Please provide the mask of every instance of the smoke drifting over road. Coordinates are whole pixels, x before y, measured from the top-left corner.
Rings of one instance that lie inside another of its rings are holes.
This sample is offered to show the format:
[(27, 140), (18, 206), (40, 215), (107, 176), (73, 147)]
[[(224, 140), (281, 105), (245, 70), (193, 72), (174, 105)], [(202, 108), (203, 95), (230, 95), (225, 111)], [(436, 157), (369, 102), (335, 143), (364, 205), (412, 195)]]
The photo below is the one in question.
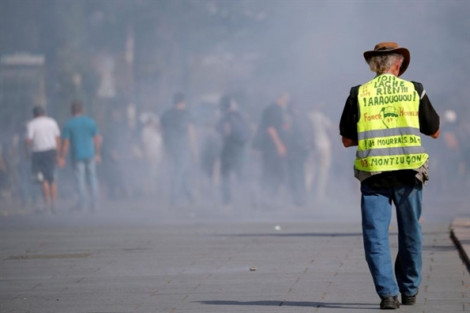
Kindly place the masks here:
[[(62, 128), (69, 115), (70, 102), (77, 99), (83, 101), (87, 114), (96, 120), (103, 138), (103, 161), (98, 168), (103, 216), (119, 210), (171, 220), (186, 219), (200, 216), (204, 219), (267, 218), (273, 214), (283, 219), (322, 218), (346, 219), (359, 214), (358, 185), (353, 176), (354, 151), (342, 148), (337, 125), (350, 88), (372, 78), (362, 52), (372, 49), (377, 42), (394, 41), (411, 51), (411, 64), (402, 78), (421, 82), (441, 118), (441, 140), (422, 139), (431, 159), (431, 180), (423, 193), (432, 219), (446, 219), (464, 212), (470, 175), (469, 153), (470, 113), (466, 102), (469, 98), (470, 44), (468, 37), (470, 3), (463, 1), (367, 1), (247, 0), (235, 1), (213, 0), (122, 0), (108, 1), (4, 0), (0, 5), (0, 140), (1, 144), (0, 181), (0, 209), (7, 214), (32, 213), (40, 201), (37, 185), (31, 184), (29, 162), (23, 155), (24, 125), (30, 118), (33, 105), (43, 105)], [(292, 177), (306, 183), (303, 187), (285, 177), (276, 197), (266, 196), (262, 170), (265, 165), (255, 142), (265, 107), (288, 94), (294, 125), (299, 126), (297, 136), (308, 148), (303, 157), (303, 173)], [(173, 97), (176, 92), (184, 93), (194, 132), (191, 138), (191, 163), (184, 179), (194, 195), (181, 207), (171, 207), (170, 197), (174, 172), (164, 144), (161, 117), (172, 105)], [(233, 108), (245, 119), (249, 136), (245, 146), (242, 178), (232, 177), (233, 202), (229, 205), (223, 202), (223, 126), (218, 127), (223, 116), (220, 101), (225, 94), (233, 98)], [(60, 212), (72, 212), (76, 196), (72, 168), (57, 170)], [(329, 151), (325, 163), (319, 161), (321, 148)], [(444, 213), (440, 209), (444, 202), (449, 209)], [(306, 192), (299, 195), (299, 188)]]

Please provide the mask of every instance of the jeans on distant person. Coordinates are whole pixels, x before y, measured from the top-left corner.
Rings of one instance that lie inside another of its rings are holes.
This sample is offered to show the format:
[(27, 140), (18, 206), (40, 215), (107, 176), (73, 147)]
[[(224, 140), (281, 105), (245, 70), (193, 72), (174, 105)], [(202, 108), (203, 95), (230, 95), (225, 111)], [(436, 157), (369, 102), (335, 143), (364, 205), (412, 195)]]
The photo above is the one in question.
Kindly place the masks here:
[(244, 152), (245, 148), (243, 144), (231, 143), (233, 144), (224, 144), (221, 155), (221, 164), (220, 169), (222, 181), (221, 183), (222, 197), (223, 202), (226, 206), (232, 202), (232, 188), (231, 184), (232, 176), (231, 178), (233, 172), (238, 180), (238, 183), (241, 183), (243, 179), (243, 170)]
[(172, 160), (172, 164), (171, 168), (172, 172), (171, 183), (171, 193), (170, 204), (173, 206), (178, 206), (184, 203), (185, 198), (189, 203), (193, 203), (193, 195), (190, 186), (189, 176), (191, 159), (191, 154), (182, 152), (180, 153), (176, 153), (171, 156)]
[[(364, 181), (361, 185), (362, 196), (361, 200), (363, 236), (366, 259), (375, 285), (376, 291), (381, 297), (398, 295), (398, 291), (407, 296), (412, 296), (416, 294), (421, 281), (422, 257), (422, 241), (421, 226), (419, 220), (421, 215), (422, 201), (422, 185), (409, 186), (381, 189), (373, 189)], [(389, 245), (389, 227), (392, 215), (391, 208), (392, 201), (396, 208), (398, 231), (398, 252), (395, 262), (395, 276), (392, 264)]]
[[(77, 185), (79, 196), (79, 206), (83, 208), (89, 204), (92, 208), (96, 208), (98, 200), (98, 185), (96, 175), (96, 167), (94, 158), (84, 160), (74, 161), (74, 168)], [(88, 199), (87, 184), (90, 191), (90, 202)]]

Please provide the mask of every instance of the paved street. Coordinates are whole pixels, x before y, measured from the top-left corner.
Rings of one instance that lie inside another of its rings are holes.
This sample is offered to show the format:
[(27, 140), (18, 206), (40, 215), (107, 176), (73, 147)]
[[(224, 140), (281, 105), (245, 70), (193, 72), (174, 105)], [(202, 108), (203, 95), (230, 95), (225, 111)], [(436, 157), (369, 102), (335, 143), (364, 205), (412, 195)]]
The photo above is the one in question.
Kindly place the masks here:
[[(301, 218), (289, 221), (280, 214), (273, 214), (262, 222), (257, 215), (252, 221), (233, 219), (228, 215), (221, 219), (188, 219), (184, 221), (159, 221), (149, 213), (131, 214), (116, 212), (113, 218), (109, 212), (85, 212), (51, 215), (32, 215), (0, 218), (0, 313), (25, 312), (114, 312), (325, 312), (378, 312), (378, 300), (363, 255), (360, 225), (357, 219), (336, 222), (330, 219)], [(412, 307), (401, 306), (399, 312), (470, 312), (470, 275), (449, 235), (449, 223), (424, 222), (423, 280), (417, 305)], [(396, 228), (391, 226), (392, 246), (396, 251)]]

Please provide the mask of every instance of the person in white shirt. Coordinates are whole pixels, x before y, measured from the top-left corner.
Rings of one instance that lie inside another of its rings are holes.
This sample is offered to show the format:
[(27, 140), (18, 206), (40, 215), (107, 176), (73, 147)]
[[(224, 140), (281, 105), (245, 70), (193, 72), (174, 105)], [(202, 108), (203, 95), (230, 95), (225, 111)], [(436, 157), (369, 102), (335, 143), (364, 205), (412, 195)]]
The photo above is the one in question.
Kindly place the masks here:
[(26, 151), (27, 155), (31, 155), (33, 175), (41, 184), (45, 207), (53, 212), (55, 209), (55, 204), (57, 197), (57, 185), (54, 179), (55, 164), (59, 161), (57, 150), (59, 151), (61, 142), (60, 137), (60, 130), (57, 122), (53, 119), (47, 116), (44, 108), (36, 105), (33, 109), (33, 114), (34, 118), (27, 124), (26, 143)]

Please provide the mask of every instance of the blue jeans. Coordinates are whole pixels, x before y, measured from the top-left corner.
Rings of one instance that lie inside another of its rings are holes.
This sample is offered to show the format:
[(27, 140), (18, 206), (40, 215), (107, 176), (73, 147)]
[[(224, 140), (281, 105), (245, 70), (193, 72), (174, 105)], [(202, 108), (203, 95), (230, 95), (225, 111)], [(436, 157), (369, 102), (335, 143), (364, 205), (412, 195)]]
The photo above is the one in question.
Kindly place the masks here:
[[(96, 167), (94, 157), (86, 160), (74, 161), (73, 165), (76, 179), (79, 196), (79, 207), (84, 208), (90, 202), (89, 204), (92, 208), (96, 208), (98, 200), (98, 185), (96, 177)], [(91, 194), (90, 201), (86, 201), (88, 200), (87, 183)]]
[[(422, 185), (380, 189), (372, 189), (364, 181), (361, 185), (362, 196), (361, 200), (363, 239), (366, 258), (378, 295), (382, 297), (397, 295), (399, 290), (403, 295), (412, 296), (416, 294), (421, 281), (422, 257), (422, 243), (421, 226), (419, 221), (422, 205)], [(389, 247), (389, 227), (391, 219), (391, 202), (395, 203), (398, 228), (398, 252), (395, 262), (395, 275)]]

